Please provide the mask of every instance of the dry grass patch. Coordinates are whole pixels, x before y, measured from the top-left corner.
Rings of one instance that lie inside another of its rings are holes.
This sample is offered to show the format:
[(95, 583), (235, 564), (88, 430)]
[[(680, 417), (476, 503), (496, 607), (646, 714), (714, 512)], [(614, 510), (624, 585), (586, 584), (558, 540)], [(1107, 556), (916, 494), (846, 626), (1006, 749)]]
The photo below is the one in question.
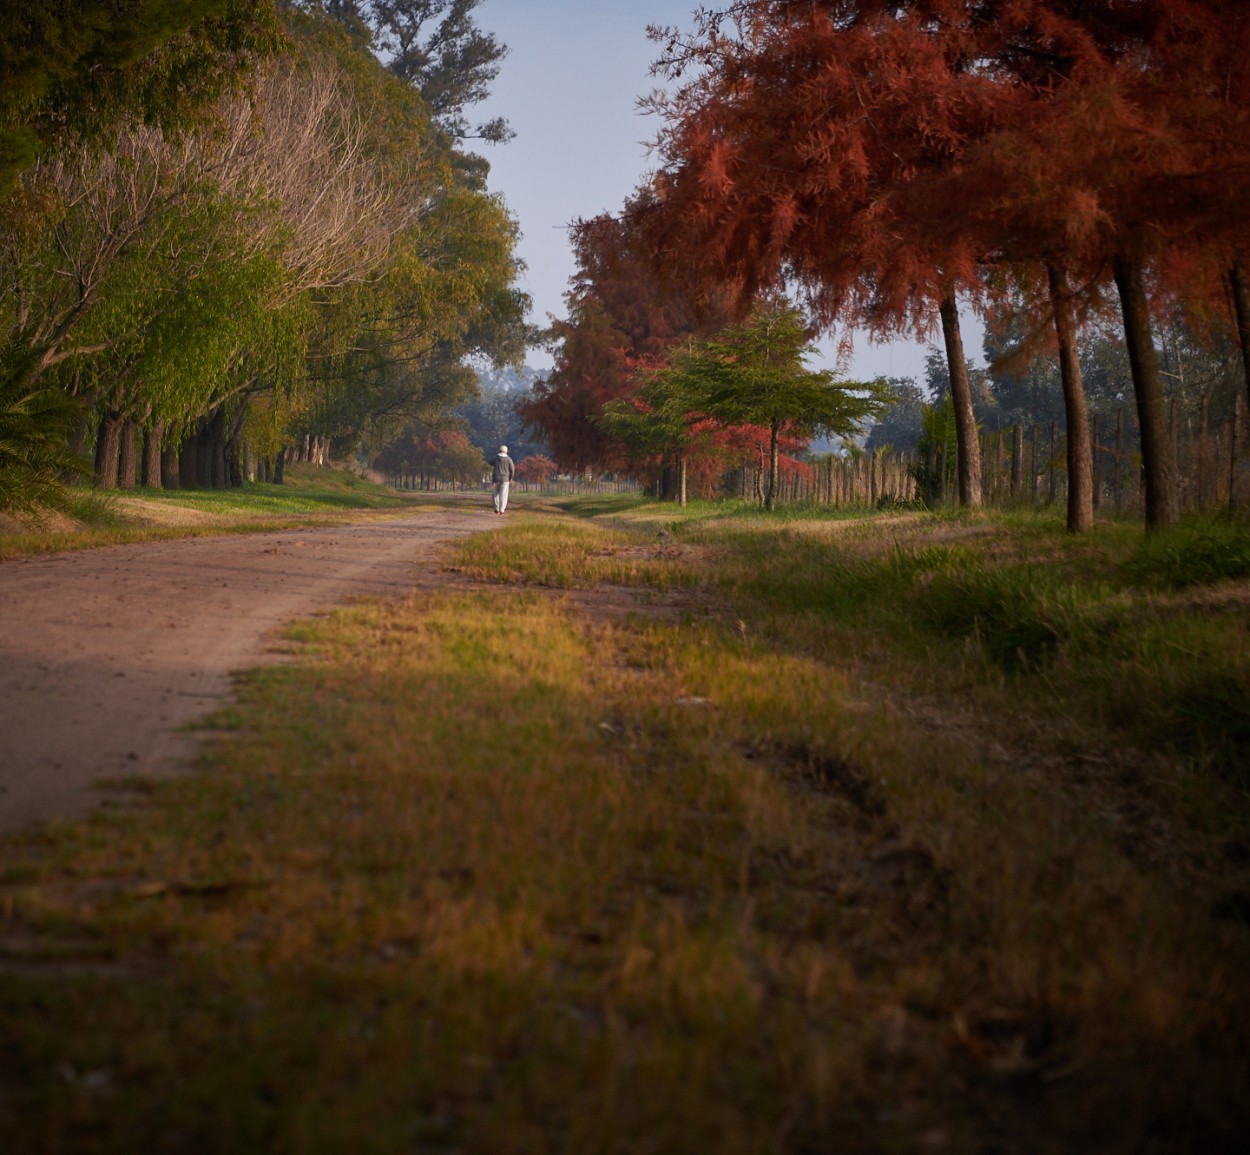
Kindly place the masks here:
[(230, 519), (228, 514), (205, 509), (188, 508), (184, 505), (145, 499), (137, 497), (126, 496), (115, 499), (114, 504), (119, 515), (138, 525), (165, 526), (176, 527), (214, 525)]
[(547, 513), (511, 527), (503, 534), (478, 535), (459, 548), (453, 571), (472, 578), (566, 588), (587, 588), (605, 584), (641, 588), (661, 592), (700, 585), (701, 576), (692, 566), (690, 552), (663, 529), (641, 542), (637, 533), (554, 519)]

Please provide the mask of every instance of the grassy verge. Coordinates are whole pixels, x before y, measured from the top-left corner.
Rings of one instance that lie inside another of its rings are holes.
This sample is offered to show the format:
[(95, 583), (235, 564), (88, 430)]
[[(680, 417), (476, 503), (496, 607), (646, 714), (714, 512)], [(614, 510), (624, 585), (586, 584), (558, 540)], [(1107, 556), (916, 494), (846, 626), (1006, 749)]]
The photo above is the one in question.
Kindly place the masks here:
[[(1149, 545), (1114, 527), (1076, 543), (1045, 518), (792, 520), (778, 526), (742, 512), (667, 510), (620, 501), (579, 520), (526, 513), (506, 529), (464, 543), (456, 567), (496, 586), (356, 607), (292, 630), (302, 661), (249, 674), (200, 775), (146, 789), (145, 807), (9, 841), (0, 878), (0, 1147), (25, 1151), (693, 1152), (1241, 1150), (1250, 1034), (1250, 841), (1235, 700), (1196, 711), (1202, 722), (1164, 737), (1162, 723), (1207, 678), (1244, 679), (1250, 663), (1241, 535), (1209, 525)], [(562, 591), (633, 588), (639, 613), (606, 618)], [(672, 621), (648, 617), (645, 600), (672, 592), (711, 611)]]
[(52, 514), (41, 525), (0, 518), (0, 559), (115, 544), (214, 534), (262, 531), (328, 523), (391, 511), (409, 511), (423, 504), (422, 496), (396, 492), (342, 470), (296, 464), (288, 468), (285, 484), (250, 483), (232, 490), (146, 490), (108, 494), (86, 490), (73, 501), (68, 515)]

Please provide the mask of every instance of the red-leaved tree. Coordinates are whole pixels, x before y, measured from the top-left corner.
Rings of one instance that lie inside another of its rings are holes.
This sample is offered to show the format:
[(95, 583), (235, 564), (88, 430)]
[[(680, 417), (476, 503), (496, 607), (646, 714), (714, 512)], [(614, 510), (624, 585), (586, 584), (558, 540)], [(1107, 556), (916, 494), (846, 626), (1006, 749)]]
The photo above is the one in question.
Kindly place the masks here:
[(516, 478), (522, 482), (536, 484), (540, 486), (546, 485), (557, 470), (556, 464), (544, 454), (531, 454), (516, 463)]
[(820, 322), (864, 324), (880, 335), (905, 330), (926, 334), (940, 323), (945, 341), (956, 413), (960, 498), (968, 507), (982, 504), (980, 454), (956, 302), (957, 291), (976, 287), (982, 254), (976, 233), (935, 229), (908, 192), (919, 181), (932, 182), (958, 168), (967, 145), (993, 124), (1002, 91), (993, 78), (970, 66), (968, 41), (922, 15), (868, 0), (801, 4), (787, 0), (744, 0), (726, 12), (700, 14), (694, 34), (656, 33), (668, 46), (658, 68), (678, 85), (655, 103), (666, 119), (658, 141), (664, 164), (655, 181), (661, 209), (651, 214), (653, 242), (662, 265), (697, 264), (731, 282), (745, 299), (780, 283), (797, 284)]
[(1239, 202), (1250, 159), (1247, 81), (1250, 17), (1242, 0), (893, 0), (741, 0), (724, 11), (699, 16), (694, 34), (664, 33), (668, 52), (658, 67), (679, 84), (657, 103), (667, 120), (659, 141), (665, 164), (655, 182), (663, 206), (655, 232), (662, 260), (703, 263), (749, 294), (778, 279), (798, 281), (823, 320), (865, 324), (881, 332), (925, 328), (937, 308), (946, 341), (959, 436), (961, 501), (979, 504), (979, 460), (957, 324), (955, 290), (976, 285), (990, 267), (1008, 265), (1034, 287), (1055, 325), (1069, 416), (1072, 528), (1083, 528), (1091, 518), (1088, 441), (1073, 335), (1080, 309), (1109, 275), (1119, 290), (1142, 436), (1148, 525), (1169, 525), (1178, 515), (1175, 472), (1151, 330), (1152, 292), (1194, 290), (1176, 283), (1176, 272), (1202, 252), (1225, 273), (1250, 352), (1250, 297), (1242, 267), (1248, 229)]
[(637, 389), (638, 373), (659, 365), (666, 350), (689, 335), (714, 332), (727, 321), (726, 294), (716, 291), (703, 295), (687, 282), (657, 278), (636, 223), (647, 193), (630, 203), (621, 217), (603, 215), (576, 223), (571, 234), (577, 269), (566, 297), (568, 318), (554, 321), (551, 330), (556, 349), (554, 370), (534, 388), (534, 398), (517, 408), (524, 421), (548, 445), (558, 466), (572, 470), (624, 468), (630, 459), (622, 444), (607, 436), (596, 422), (609, 402), (632, 394)]

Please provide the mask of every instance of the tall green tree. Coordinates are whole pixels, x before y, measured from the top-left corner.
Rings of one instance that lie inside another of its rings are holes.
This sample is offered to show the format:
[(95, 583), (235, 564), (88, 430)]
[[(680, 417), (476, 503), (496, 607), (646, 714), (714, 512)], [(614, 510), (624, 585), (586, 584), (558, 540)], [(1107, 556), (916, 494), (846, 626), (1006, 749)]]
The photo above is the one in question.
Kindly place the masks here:
[(763, 304), (742, 324), (730, 326), (711, 339), (693, 340), (669, 350), (662, 367), (641, 370), (641, 388), (606, 405), (597, 423), (608, 436), (626, 445), (634, 455), (673, 456), (684, 480), (684, 463), (694, 449), (725, 447), (725, 436), (761, 429), (767, 438), (769, 467), (765, 507), (775, 510), (779, 487), (780, 450), (783, 437), (805, 441), (818, 434), (847, 437), (859, 433), (862, 421), (883, 411), (889, 401), (885, 384), (844, 382), (831, 370), (810, 370), (805, 364), (815, 351), (802, 313), (783, 299)]
[(871, 451), (889, 447), (899, 451), (914, 450), (921, 434), (922, 416), (926, 401), (925, 392), (912, 377), (893, 377), (884, 379), (882, 386), (889, 407), (873, 424), (864, 448)]
[(455, 140), (478, 139), (497, 143), (510, 139), (513, 134), (503, 117), (472, 124), (466, 110), (486, 99), (508, 49), (492, 34), (479, 29), (473, 15), (481, 0), (325, 0), (324, 9), (359, 35), (366, 33), (392, 73), (419, 91), (437, 124)]
[(714, 425), (701, 410), (703, 400), (700, 387), (704, 382), (696, 364), (674, 351), (666, 366), (642, 372), (643, 385), (629, 396), (617, 398), (607, 403), (594, 422), (611, 441), (624, 447), (629, 461), (641, 463), (649, 461), (674, 462), (677, 470), (677, 501), (680, 506), (686, 506), (688, 489), (688, 459), (691, 452), (714, 432)]
[(769, 511), (776, 509), (779, 469), (779, 441), (783, 430), (807, 438), (818, 434), (847, 437), (860, 433), (864, 421), (885, 409), (889, 395), (881, 382), (866, 383), (842, 381), (833, 370), (810, 370), (806, 364), (815, 351), (808, 326), (800, 311), (785, 301), (773, 301), (758, 309), (745, 323), (725, 330), (719, 337), (678, 353), (674, 364), (702, 411), (725, 425), (757, 425), (769, 431), (769, 476), (765, 504)]

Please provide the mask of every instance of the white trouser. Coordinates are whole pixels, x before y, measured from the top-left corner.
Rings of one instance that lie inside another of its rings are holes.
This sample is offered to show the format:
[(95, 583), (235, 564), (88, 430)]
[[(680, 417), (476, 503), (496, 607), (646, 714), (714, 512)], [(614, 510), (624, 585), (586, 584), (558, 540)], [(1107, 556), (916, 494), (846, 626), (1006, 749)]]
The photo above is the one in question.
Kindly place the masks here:
[(505, 512), (508, 501), (510, 482), (506, 481), (494, 483), (494, 505), (497, 512), (501, 513)]

